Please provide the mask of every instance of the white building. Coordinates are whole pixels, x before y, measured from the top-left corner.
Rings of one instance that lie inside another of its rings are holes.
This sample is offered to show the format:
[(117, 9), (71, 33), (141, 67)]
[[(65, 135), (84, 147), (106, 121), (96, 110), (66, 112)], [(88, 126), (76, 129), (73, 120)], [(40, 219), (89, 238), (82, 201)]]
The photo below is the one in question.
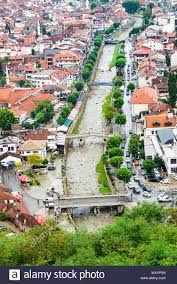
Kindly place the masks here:
[(174, 32), (175, 30), (175, 15), (173, 14), (170, 14), (166, 15), (160, 16), (156, 18), (157, 24), (162, 27), (162, 31), (165, 32)]
[(144, 142), (145, 140), (145, 158), (148, 159), (153, 159), (157, 155), (162, 158), (165, 164), (168, 174), (172, 174), (177, 173), (177, 131), (176, 127), (175, 129), (158, 129), (156, 135), (153, 135), (145, 136)]
[(16, 140), (15, 142), (13, 138), (9, 137), (5, 137), (1, 139), (0, 140), (0, 155), (5, 154), (3, 153), (9, 152), (16, 153), (17, 148), (17, 144)]
[(37, 154), (43, 158), (43, 159), (45, 158), (47, 153), (46, 148), (46, 141), (42, 140), (27, 140), (29, 141), (25, 141), (22, 146), (19, 147), (18, 151), (22, 158), (23, 157), (27, 157), (32, 154)]

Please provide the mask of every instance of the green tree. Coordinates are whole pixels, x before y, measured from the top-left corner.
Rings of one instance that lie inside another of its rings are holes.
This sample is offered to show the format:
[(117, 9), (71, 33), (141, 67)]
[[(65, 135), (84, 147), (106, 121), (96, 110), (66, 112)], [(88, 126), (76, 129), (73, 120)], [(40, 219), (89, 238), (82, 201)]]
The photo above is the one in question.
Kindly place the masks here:
[(75, 105), (77, 101), (77, 97), (73, 94), (69, 95), (67, 98), (67, 102), (72, 104), (74, 106)]
[(110, 109), (108, 109), (104, 112), (104, 116), (106, 120), (111, 121), (111, 119), (115, 118), (114, 117), (114, 113), (111, 107)]
[(107, 141), (107, 145), (109, 149), (110, 149), (114, 147), (119, 147), (122, 142), (122, 138), (119, 136), (114, 136), (110, 137)]
[(38, 117), (40, 121), (43, 120), (42, 124), (43, 123), (45, 123), (49, 121), (53, 118), (55, 113), (54, 110), (54, 106), (51, 101), (47, 99), (48, 100), (44, 100), (38, 103), (36, 108), (31, 114), (31, 115), (33, 118), (37, 118), (38, 120)]
[(110, 149), (109, 152), (109, 157), (111, 158), (115, 156), (123, 156), (123, 152), (122, 149), (121, 149), (117, 147), (114, 147)]
[(13, 112), (12, 113), (9, 109), (3, 108), (1, 108), (0, 111), (0, 127), (3, 131), (10, 130), (11, 130), (12, 125), (16, 123), (17, 121), (17, 120), (14, 115)]
[(153, 171), (155, 167), (155, 163), (154, 160), (145, 160), (143, 163), (144, 169), (145, 169), (147, 173), (152, 173), (152, 171)]
[(130, 180), (132, 176), (132, 175), (129, 169), (125, 168), (121, 168), (116, 171), (116, 175), (118, 178), (126, 183), (128, 183)]
[(120, 88), (117, 87), (113, 89), (113, 93), (112, 94), (114, 99), (117, 99), (122, 97), (122, 90), (121, 92)]
[(168, 84), (169, 97), (168, 101), (170, 105), (174, 108), (176, 106), (177, 92), (176, 79), (176, 75), (173, 73), (169, 73)]
[(36, 115), (36, 119), (38, 123), (44, 123), (45, 121), (45, 113), (42, 111), (38, 112)]
[(4, 76), (0, 77), (0, 84), (1, 86), (5, 86), (6, 84), (6, 78), (7, 77)]
[(42, 164), (42, 160), (43, 161), (40, 155), (36, 154), (32, 154), (28, 156), (27, 159), (28, 163), (31, 165), (38, 165)]
[(115, 76), (112, 81), (112, 82), (114, 85), (115, 86), (121, 87), (123, 83), (122, 79), (123, 78), (119, 76)]
[(87, 81), (91, 75), (91, 70), (87, 68), (84, 68), (83, 72), (82, 73), (82, 74), (84, 81)]
[(75, 84), (74, 82), (74, 86), (79, 93), (82, 89), (83, 91), (84, 86), (84, 82), (76, 82)]
[(118, 109), (121, 109), (124, 103), (124, 100), (121, 98), (117, 98), (114, 102), (114, 107)]
[(121, 125), (125, 125), (126, 123), (126, 115), (122, 114), (117, 114), (115, 117), (115, 123)]
[(131, 82), (130, 82), (127, 87), (128, 90), (133, 91), (134, 91), (135, 87), (135, 84)]
[(92, 2), (90, 5), (91, 10), (92, 10), (97, 7), (96, 3)]
[(126, 0), (126, 1), (122, 3), (122, 5), (125, 9), (126, 12), (130, 14), (133, 14), (137, 12), (137, 11), (140, 7), (140, 2), (135, 0)]
[(160, 170), (165, 168), (165, 164), (163, 159), (157, 154), (154, 158), (154, 160), (156, 167)]
[(57, 120), (57, 122), (59, 125), (63, 125), (63, 124), (65, 120), (65, 118), (63, 118), (60, 114)]
[(114, 24), (113, 22), (113, 27), (116, 29), (118, 29), (120, 25), (120, 22), (115, 22)]
[(123, 69), (125, 67), (126, 63), (126, 59), (124, 58), (118, 58), (116, 61), (116, 67), (120, 69)]
[(110, 163), (113, 167), (120, 168), (120, 167), (123, 163), (123, 157), (121, 156), (114, 156), (110, 159)]

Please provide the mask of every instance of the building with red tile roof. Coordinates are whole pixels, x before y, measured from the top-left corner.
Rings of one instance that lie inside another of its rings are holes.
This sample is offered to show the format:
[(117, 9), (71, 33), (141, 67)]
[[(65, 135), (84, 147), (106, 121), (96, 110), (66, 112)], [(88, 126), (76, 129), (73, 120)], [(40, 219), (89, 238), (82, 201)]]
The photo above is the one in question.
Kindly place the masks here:
[(157, 104), (159, 95), (157, 90), (150, 87), (143, 87), (138, 89), (137, 89), (133, 92), (132, 97), (130, 102), (132, 106), (132, 115), (134, 116), (138, 116), (143, 112), (148, 112), (150, 106), (154, 104)]

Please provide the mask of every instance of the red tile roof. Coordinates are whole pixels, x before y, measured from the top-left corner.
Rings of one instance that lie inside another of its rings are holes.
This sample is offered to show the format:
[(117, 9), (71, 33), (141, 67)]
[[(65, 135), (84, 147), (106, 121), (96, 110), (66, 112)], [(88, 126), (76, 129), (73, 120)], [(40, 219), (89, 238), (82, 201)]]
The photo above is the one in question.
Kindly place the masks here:
[(155, 89), (148, 87), (141, 87), (143, 88), (136, 89), (133, 93), (131, 101), (131, 104), (147, 104), (151, 105), (157, 103), (158, 101), (158, 91)]

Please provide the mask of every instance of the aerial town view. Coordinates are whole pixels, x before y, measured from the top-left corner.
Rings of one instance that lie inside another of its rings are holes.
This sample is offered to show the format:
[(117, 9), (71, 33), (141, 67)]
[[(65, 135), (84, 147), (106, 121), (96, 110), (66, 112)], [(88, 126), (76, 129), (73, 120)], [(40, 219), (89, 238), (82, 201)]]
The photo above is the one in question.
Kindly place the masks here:
[(0, 0), (0, 266), (48, 265), (129, 266), (177, 266), (177, 0), (9, 0)]

